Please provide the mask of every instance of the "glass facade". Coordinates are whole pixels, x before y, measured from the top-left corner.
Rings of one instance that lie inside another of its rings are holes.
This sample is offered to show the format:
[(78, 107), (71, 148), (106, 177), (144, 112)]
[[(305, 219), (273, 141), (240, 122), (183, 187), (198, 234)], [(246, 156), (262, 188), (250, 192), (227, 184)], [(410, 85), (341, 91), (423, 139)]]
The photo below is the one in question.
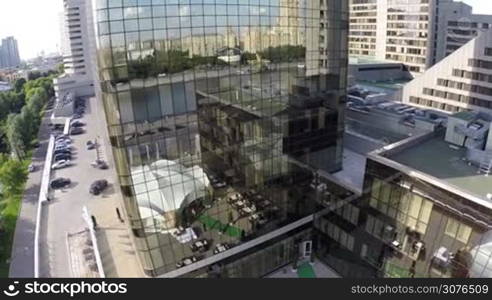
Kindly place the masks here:
[(329, 202), (334, 208), (317, 214), (315, 225), (317, 232), (316, 247), (318, 256), (343, 276), (355, 278), (388, 277), (415, 278), (419, 277), (456, 278), (492, 278), (492, 252), (490, 246), (492, 238), (492, 211), (486, 207), (468, 200), (431, 184), (403, 174), (392, 168), (372, 160), (368, 160), (367, 170), (364, 189), (365, 193), (362, 197), (337, 198)]
[[(311, 198), (315, 170), (333, 172), (341, 169), (344, 105), (346, 97), (348, 5), (347, 0), (94, 0), (97, 27), (99, 76), (111, 143), (125, 205), (137, 250), (145, 272), (152, 277), (167, 273), (185, 264), (211, 256), (220, 245), (233, 247), (284, 226), (316, 211), (316, 202)], [(231, 271), (230, 276), (267, 273), (270, 266), (254, 271)], [(197, 249), (193, 243), (204, 238), (208, 246)]]

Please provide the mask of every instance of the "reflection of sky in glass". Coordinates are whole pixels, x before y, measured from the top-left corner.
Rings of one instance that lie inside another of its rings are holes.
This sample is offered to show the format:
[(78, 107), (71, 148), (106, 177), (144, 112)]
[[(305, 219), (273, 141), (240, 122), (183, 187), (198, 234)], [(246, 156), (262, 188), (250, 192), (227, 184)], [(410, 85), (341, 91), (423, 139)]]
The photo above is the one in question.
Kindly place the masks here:
[[(184, 28), (188, 27), (199, 28), (203, 28), (205, 34), (210, 33), (223, 33), (227, 31), (227, 27), (236, 27), (238, 32), (240, 27), (271, 26), (278, 25), (280, 13), (280, 8), (278, 2), (273, 1), (268, 5), (264, 5), (258, 1), (239, 1), (239, 4), (231, 4), (230, 1), (209, 1), (199, 0), (187, 1), (169, 0), (155, 1), (153, 6), (150, 5), (150, 1), (124, 0), (108, 1), (108, 11), (103, 13), (99, 13), (100, 21), (108, 20), (112, 21), (111, 32), (121, 31), (124, 23), (120, 20), (125, 20), (124, 24), (126, 31), (140, 30)], [(109, 30), (103, 27), (100, 34), (107, 34)], [(180, 36), (169, 36), (169, 38), (177, 38)], [(161, 3), (166, 5), (156, 5)], [(301, 6), (298, 10), (302, 11)]]

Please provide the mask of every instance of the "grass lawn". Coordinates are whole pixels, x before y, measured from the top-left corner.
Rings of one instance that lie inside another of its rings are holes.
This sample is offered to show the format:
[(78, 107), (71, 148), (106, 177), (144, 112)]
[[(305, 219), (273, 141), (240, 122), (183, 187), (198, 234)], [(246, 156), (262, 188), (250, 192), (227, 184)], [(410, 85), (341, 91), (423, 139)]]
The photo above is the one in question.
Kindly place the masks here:
[(232, 237), (236, 238), (241, 237), (242, 231), (241, 229), (233, 226), (229, 226), (226, 224), (221, 223), (220, 221), (206, 215), (203, 215), (199, 217), (200, 222), (206, 226), (208, 230), (216, 230), (224, 232), (231, 237)]
[(316, 275), (313, 268), (310, 263), (305, 263), (299, 267), (297, 271), (298, 277), (301, 278), (316, 278)]
[[(4, 231), (0, 237), (0, 278), (4, 278), (8, 277), (9, 269), (9, 264), (11, 253), (11, 249), (13, 241), (15, 230), (17, 218), (20, 210), (22, 198), (22, 194), (13, 196), (7, 202), (0, 212), (0, 216), (4, 223)], [(30, 159), (23, 162), (25, 169), (31, 163)], [(24, 190), (25, 182), (22, 183), (23, 186), (22, 191)], [(3, 197), (0, 201), (4, 201)]]

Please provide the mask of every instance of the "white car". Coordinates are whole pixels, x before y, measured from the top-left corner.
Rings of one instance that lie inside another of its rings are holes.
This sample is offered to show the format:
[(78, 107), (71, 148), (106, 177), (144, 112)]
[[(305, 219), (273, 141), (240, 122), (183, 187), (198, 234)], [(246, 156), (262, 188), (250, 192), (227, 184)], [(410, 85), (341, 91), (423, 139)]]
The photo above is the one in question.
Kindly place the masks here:
[(70, 160), (61, 160), (52, 165), (52, 169), (55, 170), (65, 168), (71, 166), (71, 164)]
[(72, 141), (69, 139), (60, 139), (58, 140), (57, 141), (56, 139), (55, 144), (63, 143), (70, 144)]

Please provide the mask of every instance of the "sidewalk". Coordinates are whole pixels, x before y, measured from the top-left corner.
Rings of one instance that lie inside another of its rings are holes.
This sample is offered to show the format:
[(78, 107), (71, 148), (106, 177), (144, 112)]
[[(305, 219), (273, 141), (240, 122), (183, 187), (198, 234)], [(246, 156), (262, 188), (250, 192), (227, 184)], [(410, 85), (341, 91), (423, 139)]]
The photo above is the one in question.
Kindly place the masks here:
[(113, 183), (111, 187), (111, 194), (103, 197), (105, 201), (91, 202), (87, 209), (97, 218), (99, 230), (97, 232), (97, 237), (103, 266), (107, 277), (114, 278), (145, 277), (141, 267), (131, 239), (128, 224), (120, 222), (117, 217), (116, 208), (119, 208), (122, 217), (124, 217), (123, 202), (119, 187), (108, 135), (107, 131), (103, 104), (95, 99), (91, 99), (94, 110), (94, 125), (99, 137), (100, 148), (98, 149), (104, 160), (108, 162), (111, 178), (105, 178), (109, 181)]
[(33, 154), (32, 161), (36, 168), (36, 172), (30, 173), (26, 185), (16, 226), (12, 248), (12, 255), (10, 267), (9, 277), (20, 278), (30, 278), (34, 277), (34, 238), (38, 200), (43, 169), (51, 130), (48, 126), (52, 110), (46, 111), (39, 130), (38, 139), (40, 146)]

